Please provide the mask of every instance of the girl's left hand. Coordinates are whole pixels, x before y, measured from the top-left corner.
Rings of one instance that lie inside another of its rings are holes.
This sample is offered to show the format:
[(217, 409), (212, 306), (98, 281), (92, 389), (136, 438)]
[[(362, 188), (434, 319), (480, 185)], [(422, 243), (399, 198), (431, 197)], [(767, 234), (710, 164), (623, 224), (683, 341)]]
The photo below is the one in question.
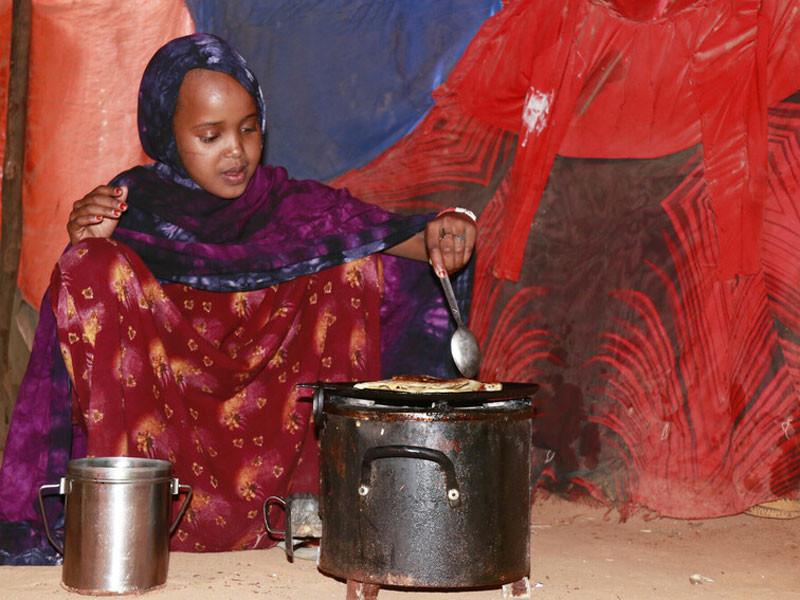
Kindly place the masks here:
[(448, 212), (427, 223), (425, 234), (425, 244), (429, 260), (437, 276), (443, 276), (446, 272), (451, 273), (459, 270), (467, 264), (473, 252), (477, 234), (476, 224), (469, 216), (456, 212)]

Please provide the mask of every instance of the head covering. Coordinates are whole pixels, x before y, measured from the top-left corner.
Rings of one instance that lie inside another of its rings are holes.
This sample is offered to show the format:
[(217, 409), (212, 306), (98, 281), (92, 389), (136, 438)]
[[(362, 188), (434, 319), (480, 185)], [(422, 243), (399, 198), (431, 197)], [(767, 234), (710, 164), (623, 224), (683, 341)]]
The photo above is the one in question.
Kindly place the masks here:
[(143, 74), (138, 95), (138, 127), (141, 143), (146, 153), (152, 158), (168, 166), (184, 178), (188, 178), (179, 157), (172, 127), (172, 122), (180, 88), (186, 74), (193, 69), (206, 69), (224, 73), (236, 79), (255, 100), (262, 132), (266, 131), (265, 105), (262, 92), (255, 76), (242, 56), (222, 39), (214, 35), (206, 33), (196, 33), (172, 40), (160, 48), (150, 60)]

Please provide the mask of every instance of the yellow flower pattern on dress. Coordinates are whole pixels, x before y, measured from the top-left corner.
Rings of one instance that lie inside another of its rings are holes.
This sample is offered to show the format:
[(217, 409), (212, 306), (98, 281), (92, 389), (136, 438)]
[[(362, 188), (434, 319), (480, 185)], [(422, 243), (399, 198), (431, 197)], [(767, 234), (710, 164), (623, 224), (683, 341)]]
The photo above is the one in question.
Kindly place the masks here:
[(268, 367), (271, 369), (275, 369), (281, 366), (285, 363), (286, 359), (286, 350), (283, 348), (279, 348), (275, 353), (268, 363)]
[(94, 347), (97, 335), (99, 334), (102, 329), (97, 313), (92, 311), (84, 325), (82, 337), (83, 341)]
[(138, 432), (136, 438), (136, 443), (137, 449), (140, 453), (152, 457), (155, 446), (155, 439), (151, 433), (145, 431), (143, 432)]
[(90, 409), (84, 414), (84, 418), (86, 421), (90, 421), (95, 424), (100, 423), (104, 418), (104, 414), (100, 410), (94, 409)]
[(351, 288), (363, 288), (364, 280), (362, 272), (362, 267), (363, 261), (359, 260), (346, 264), (344, 270), (345, 280)]
[(248, 306), (247, 295), (246, 293), (238, 292), (232, 295), (232, 302), (234, 314), (239, 318), (243, 318), (247, 313)]
[(229, 430), (233, 431), (242, 427), (242, 415), (235, 411), (226, 411), (223, 416), (223, 420), (225, 424)]
[(150, 344), (149, 351), (149, 359), (152, 370), (158, 380), (165, 380), (168, 374), (168, 365), (164, 345), (159, 340), (155, 340)]
[(128, 290), (129, 284), (134, 275), (130, 265), (125, 262), (120, 261), (113, 266), (110, 275), (111, 286), (115, 293), (118, 301), (123, 304), (127, 304), (129, 294)]

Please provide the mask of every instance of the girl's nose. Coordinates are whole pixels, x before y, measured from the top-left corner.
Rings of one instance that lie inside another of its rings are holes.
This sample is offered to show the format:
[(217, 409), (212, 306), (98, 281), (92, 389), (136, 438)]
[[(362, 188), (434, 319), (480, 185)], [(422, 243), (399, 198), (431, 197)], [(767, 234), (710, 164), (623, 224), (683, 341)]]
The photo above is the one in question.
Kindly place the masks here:
[(232, 143), (230, 147), (228, 152), (229, 156), (234, 157), (240, 157), (243, 153), (243, 147), (240, 139), (235, 138)]

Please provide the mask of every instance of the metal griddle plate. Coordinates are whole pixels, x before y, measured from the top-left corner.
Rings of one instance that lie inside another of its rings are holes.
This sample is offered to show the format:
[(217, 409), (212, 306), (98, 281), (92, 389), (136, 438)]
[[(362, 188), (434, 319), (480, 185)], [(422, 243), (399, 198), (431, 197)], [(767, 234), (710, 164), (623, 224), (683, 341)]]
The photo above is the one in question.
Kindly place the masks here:
[(522, 383), (502, 382), (502, 389), (497, 391), (427, 393), (396, 392), (398, 391), (358, 389), (354, 387), (354, 383), (319, 383), (301, 383), (297, 386), (324, 390), (326, 396), (336, 396), (374, 401), (380, 404), (398, 406), (428, 406), (435, 403), (445, 403), (451, 406), (472, 406), (479, 404), (527, 398), (531, 398), (539, 388), (539, 384), (531, 383)]

